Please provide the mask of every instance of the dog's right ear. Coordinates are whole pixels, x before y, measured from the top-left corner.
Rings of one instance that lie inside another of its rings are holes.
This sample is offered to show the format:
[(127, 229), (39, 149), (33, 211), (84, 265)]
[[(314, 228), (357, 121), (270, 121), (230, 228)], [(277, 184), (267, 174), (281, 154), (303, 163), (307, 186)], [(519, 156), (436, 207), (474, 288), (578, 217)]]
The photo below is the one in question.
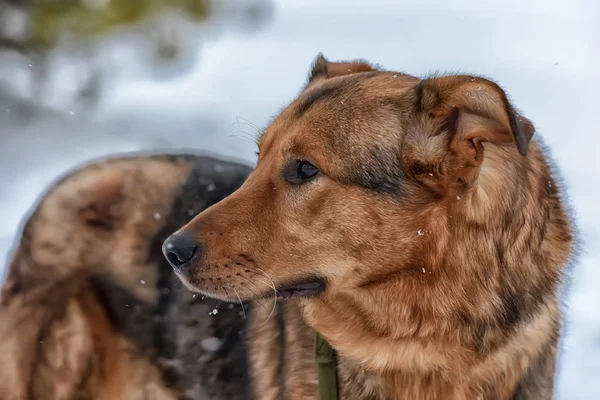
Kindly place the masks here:
[(349, 75), (356, 73), (374, 71), (378, 70), (376, 67), (362, 60), (335, 62), (330, 62), (324, 57), (322, 53), (319, 53), (313, 62), (306, 87), (307, 87), (317, 82), (339, 76)]

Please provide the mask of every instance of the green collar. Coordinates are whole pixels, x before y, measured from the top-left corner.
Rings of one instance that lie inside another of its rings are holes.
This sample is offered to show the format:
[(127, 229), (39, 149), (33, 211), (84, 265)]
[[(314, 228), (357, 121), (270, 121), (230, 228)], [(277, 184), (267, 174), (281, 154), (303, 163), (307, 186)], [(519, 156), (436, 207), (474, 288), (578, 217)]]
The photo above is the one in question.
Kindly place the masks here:
[(318, 382), (319, 400), (338, 400), (337, 369), (336, 356), (335, 351), (323, 337), (316, 331), (314, 356), (318, 369)]

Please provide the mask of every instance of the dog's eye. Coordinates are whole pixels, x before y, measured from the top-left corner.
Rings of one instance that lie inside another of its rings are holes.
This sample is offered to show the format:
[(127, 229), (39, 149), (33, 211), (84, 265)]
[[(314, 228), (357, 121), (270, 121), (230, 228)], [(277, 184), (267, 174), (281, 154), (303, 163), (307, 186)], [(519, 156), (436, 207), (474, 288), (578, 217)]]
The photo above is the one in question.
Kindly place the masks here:
[(284, 172), (284, 177), (287, 182), (294, 184), (301, 184), (306, 182), (317, 176), (320, 172), (318, 168), (309, 162), (305, 160), (296, 160), (295, 162), (288, 166)]
[(319, 171), (315, 166), (308, 162), (301, 159), (298, 163), (297, 170), (297, 174), (300, 179), (309, 179), (315, 176)]

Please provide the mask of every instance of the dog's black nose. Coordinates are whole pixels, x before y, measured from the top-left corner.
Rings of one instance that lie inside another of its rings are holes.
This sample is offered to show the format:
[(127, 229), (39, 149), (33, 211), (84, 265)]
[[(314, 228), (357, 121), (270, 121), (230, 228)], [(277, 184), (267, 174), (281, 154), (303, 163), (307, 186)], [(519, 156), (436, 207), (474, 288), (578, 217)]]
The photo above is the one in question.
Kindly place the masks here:
[(185, 233), (176, 233), (167, 238), (163, 244), (162, 250), (165, 257), (171, 265), (173, 267), (181, 271), (185, 266), (193, 257), (196, 254), (198, 247), (194, 239), (189, 235)]

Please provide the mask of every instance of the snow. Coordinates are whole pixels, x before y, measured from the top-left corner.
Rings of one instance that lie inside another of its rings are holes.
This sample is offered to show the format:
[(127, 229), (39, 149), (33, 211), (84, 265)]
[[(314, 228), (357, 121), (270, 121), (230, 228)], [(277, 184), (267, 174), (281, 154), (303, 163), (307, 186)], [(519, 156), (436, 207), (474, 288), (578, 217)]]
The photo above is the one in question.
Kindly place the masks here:
[(210, 337), (203, 339), (201, 342), (201, 346), (206, 350), (210, 352), (214, 352), (220, 349), (222, 345), (222, 340), (216, 337)]
[[(363, 58), (388, 68), (423, 76), (436, 70), (486, 75), (498, 81), (507, 91), (519, 110), (536, 124), (537, 134), (543, 137), (563, 175), (581, 236), (582, 254), (573, 271), (568, 305), (567, 324), (557, 388), (558, 400), (600, 399), (600, 269), (600, 211), (596, 197), (600, 196), (600, 159), (598, 153), (600, 117), (596, 92), (600, 91), (600, 24), (600, 3), (595, 0), (531, 0), (527, 2), (496, 0), (482, 2), (473, 0), (401, 2), (394, 0), (374, 0), (351, 5), (345, 1), (289, 0), (277, 2), (273, 22), (262, 30), (245, 35), (225, 30), (217, 40), (203, 43), (200, 57), (191, 57), (180, 75), (170, 73), (167, 79), (149, 79), (158, 75), (129, 73), (115, 77), (96, 113), (88, 114), (66, 101), (52, 101), (65, 108), (23, 125), (15, 115), (15, 105), (2, 103), (2, 89), (8, 75), (17, 84), (27, 86), (27, 61), (18, 74), (8, 74), (9, 59), (0, 58), (0, 111), (0, 137), (0, 257), (7, 257), (21, 220), (46, 186), (64, 172), (83, 161), (115, 152), (155, 149), (197, 148), (254, 162), (255, 145), (237, 134), (239, 130), (251, 139), (270, 118), (299, 92), (313, 59), (320, 51), (330, 60)], [(134, 56), (121, 65), (139, 73), (143, 68), (134, 65)], [(130, 45), (123, 47), (122, 54), (132, 54)], [(113, 40), (110, 45), (119, 46), (119, 40)]]

